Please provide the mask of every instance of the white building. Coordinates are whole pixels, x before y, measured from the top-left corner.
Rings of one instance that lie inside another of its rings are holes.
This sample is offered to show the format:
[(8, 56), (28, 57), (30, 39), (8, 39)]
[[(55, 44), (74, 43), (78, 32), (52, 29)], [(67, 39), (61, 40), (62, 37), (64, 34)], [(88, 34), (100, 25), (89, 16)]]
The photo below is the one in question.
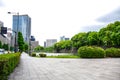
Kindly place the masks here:
[(3, 44), (9, 44), (9, 39), (5, 36), (1, 34), (0, 35), (0, 40), (2, 43)]
[(49, 47), (54, 45), (57, 41), (57, 39), (47, 39), (46, 41), (46, 45), (43, 46)]
[(0, 40), (2, 43), (3, 44), (8, 44), (8, 38), (5, 37), (7, 36), (2, 35), (1, 32), (1, 27), (3, 27), (3, 23), (4, 22), (0, 21)]
[(31, 41), (31, 50), (32, 50), (38, 46), (39, 46), (39, 41)]

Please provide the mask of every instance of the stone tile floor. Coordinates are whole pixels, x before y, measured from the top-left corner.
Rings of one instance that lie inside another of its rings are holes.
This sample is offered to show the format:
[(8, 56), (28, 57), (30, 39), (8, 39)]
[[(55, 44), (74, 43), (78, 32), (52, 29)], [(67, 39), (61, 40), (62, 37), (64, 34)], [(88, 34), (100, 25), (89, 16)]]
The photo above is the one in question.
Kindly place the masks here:
[(120, 80), (120, 58), (113, 58), (95, 59), (67, 59), (49, 58), (39, 58), (29, 57), (27, 54), (23, 53), (21, 57), (21, 60), (19, 66), (17, 67), (16, 68), (12, 74), (10, 75), (8, 80)]

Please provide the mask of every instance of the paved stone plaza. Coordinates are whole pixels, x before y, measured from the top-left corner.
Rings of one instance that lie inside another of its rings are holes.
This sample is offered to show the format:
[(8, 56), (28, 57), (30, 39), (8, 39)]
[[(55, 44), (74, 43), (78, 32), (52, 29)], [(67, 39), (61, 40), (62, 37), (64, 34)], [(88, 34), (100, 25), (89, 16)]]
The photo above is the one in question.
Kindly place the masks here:
[(96, 59), (67, 59), (49, 58), (37, 58), (29, 57), (26, 53), (22, 54), (20, 63), (19, 65), (9, 77), (9, 80), (120, 80), (120, 58), (114, 58)]

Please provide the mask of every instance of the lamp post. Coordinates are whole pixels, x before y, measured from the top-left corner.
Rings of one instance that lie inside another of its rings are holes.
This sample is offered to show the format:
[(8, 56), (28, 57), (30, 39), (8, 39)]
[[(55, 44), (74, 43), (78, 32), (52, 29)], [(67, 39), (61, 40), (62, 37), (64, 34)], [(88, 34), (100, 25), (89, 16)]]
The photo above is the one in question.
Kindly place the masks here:
[(17, 12), (8, 12), (8, 14), (16, 14), (18, 17), (17, 23), (17, 27), (16, 31), (12, 30), (15, 34), (15, 40), (14, 47), (15, 47), (14, 51), (17, 52), (18, 50), (17, 37), (18, 39), (18, 33), (19, 21), (19, 12), (15, 13)]
[(17, 51), (17, 40), (16, 42), (17, 38), (16, 40), (17, 36), (17, 32), (12, 30), (15, 34), (15, 44), (14, 45), (15, 49), (14, 50), (16, 54)]

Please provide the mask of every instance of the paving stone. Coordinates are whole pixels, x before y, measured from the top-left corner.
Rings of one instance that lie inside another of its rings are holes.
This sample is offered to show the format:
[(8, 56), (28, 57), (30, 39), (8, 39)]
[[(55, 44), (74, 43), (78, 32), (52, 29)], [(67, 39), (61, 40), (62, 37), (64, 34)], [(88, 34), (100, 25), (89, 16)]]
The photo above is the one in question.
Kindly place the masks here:
[(24, 53), (21, 56), (20, 64), (15, 69), (13, 73), (11, 73), (8, 80), (120, 80), (120, 58), (113, 58), (95, 59), (66, 59), (48, 58), (37, 58), (31, 57)]

